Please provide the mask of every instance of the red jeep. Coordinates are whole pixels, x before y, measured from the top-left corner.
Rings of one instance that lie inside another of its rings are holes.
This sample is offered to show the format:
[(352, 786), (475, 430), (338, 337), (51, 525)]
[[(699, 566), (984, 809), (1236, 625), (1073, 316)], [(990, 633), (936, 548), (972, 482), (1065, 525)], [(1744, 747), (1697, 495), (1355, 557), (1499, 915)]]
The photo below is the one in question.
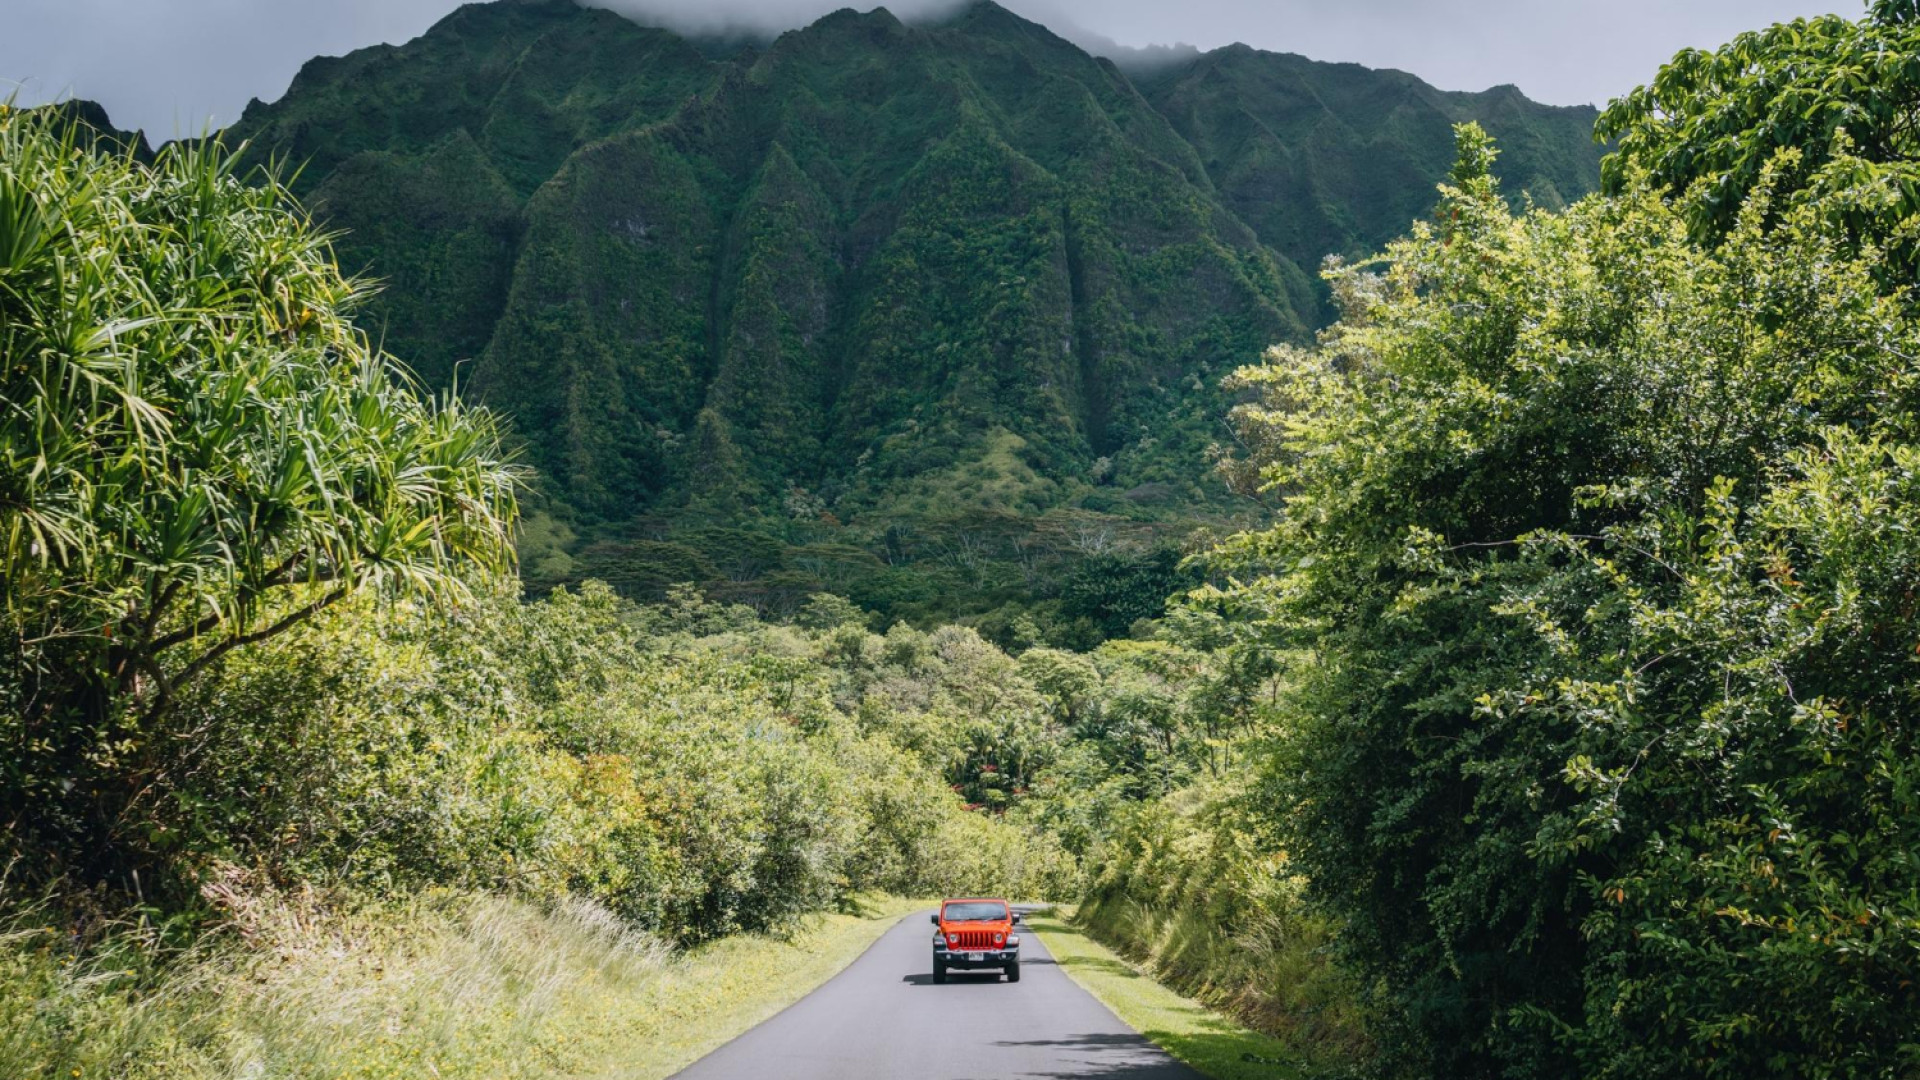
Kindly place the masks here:
[(938, 929), (933, 942), (933, 981), (937, 984), (945, 983), (949, 969), (1001, 968), (1008, 982), (1019, 982), (1019, 936), (1012, 928), (1022, 920), (1020, 914), (1011, 910), (1007, 901), (999, 899), (948, 899), (931, 919)]

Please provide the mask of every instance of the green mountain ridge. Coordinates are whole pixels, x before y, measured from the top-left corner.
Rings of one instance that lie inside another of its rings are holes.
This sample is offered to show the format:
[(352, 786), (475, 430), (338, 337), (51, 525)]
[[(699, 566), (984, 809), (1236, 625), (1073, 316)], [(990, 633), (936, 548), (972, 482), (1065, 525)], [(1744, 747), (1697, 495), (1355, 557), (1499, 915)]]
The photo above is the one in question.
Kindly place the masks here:
[[(1147, 545), (1228, 504), (1206, 461), (1227, 405), (1219, 379), (1276, 341), (1304, 341), (1330, 314), (1314, 270), (1323, 255), (1371, 252), (1428, 210), (1451, 158), (1450, 125), (1476, 118), (1503, 140), (1508, 183), (1550, 205), (1586, 193), (1598, 181), (1592, 110), (1540, 107), (1506, 87), (1475, 95), (1439, 92), (1414, 77), (1233, 46), (1132, 75), (988, 1), (927, 26), (845, 9), (762, 45), (702, 43), (565, 0), (506, 0), (460, 8), (415, 41), (310, 61), (277, 103), (252, 103), (230, 133), (256, 159), (305, 163), (295, 187), (338, 237), (341, 260), (386, 282), (368, 320), (431, 387), (453, 384), (511, 416), (551, 503), (528, 576), (558, 581), (590, 571), (657, 582), (633, 561), (705, 567), (727, 551), (679, 543), (691, 529), (743, 525), (790, 548), (776, 563), (804, 591), (824, 575), (796, 570), (794, 551), (825, 546), (861, 552), (854, 562), (976, 564), (954, 530), (981, 532), (988, 563), (1026, 563), (1022, 582), (913, 585), (922, 597), (1043, 595), (1023, 546), (1041, 535), (1050, 558), (1104, 553), (1100, 529)], [(862, 601), (889, 610), (913, 606), (880, 588)]]
[[(1590, 138), (1596, 111), (1535, 104), (1510, 84), (1475, 93), (1439, 91), (1411, 74), (1230, 45), (1202, 55), (1192, 63), (1143, 73), (1136, 81), (1148, 99), (1199, 152), (1223, 201), (1255, 230), (1265, 243), (1303, 266), (1316, 266), (1325, 254), (1371, 254), (1432, 208), (1436, 184), (1453, 160), (1452, 124), (1470, 121), (1481, 123), (1502, 149), (1499, 172), (1509, 192), (1525, 193), (1539, 205), (1556, 209), (1594, 189), (1600, 147)], [(1329, 322), (1334, 312), (1323, 305), (1314, 321)]]

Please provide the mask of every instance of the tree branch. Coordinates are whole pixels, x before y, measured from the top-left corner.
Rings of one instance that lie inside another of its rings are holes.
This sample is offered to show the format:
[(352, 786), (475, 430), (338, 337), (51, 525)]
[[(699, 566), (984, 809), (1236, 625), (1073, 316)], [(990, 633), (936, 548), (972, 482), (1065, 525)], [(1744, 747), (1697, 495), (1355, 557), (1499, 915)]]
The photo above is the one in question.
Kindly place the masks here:
[(133, 636), (137, 640), (151, 634), (159, 623), (168, 607), (172, 604), (183, 584), (181, 580), (176, 578), (166, 586), (154, 600), (146, 615), (132, 622), (129, 628), (137, 632)]
[[(305, 579), (296, 579), (295, 572), (307, 553), (301, 552), (291, 557), (256, 583), (242, 589), (236, 607), (250, 603), (271, 590), (297, 584), (329, 582), (337, 579), (337, 574), (321, 573)], [(188, 626), (159, 638), (147, 650), (156, 654), (209, 633), (226, 620), (220, 612), (215, 612)]]
[[(189, 664), (170, 681), (173, 686), (182, 685), (190, 681), (227, 654), (235, 649), (277, 636), (343, 598), (351, 591), (353, 583), (348, 581), (324, 596), (287, 614), (275, 622), (260, 629), (228, 638), (212, 648)], [(142, 726), (156, 719), (166, 702), (164, 698), (155, 702), (145, 716)]]
[[(1555, 532), (1550, 531), (1543, 535), (1561, 537), (1572, 540), (1617, 544), (1658, 564), (1679, 580), (1683, 581), (1687, 578), (1674, 565), (1650, 551), (1615, 537), (1602, 535)], [(1529, 542), (1523, 538), (1505, 541), (1467, 542), (1454, 545), (1441, 549), (1444, 554), (1473, 549), (1486, 549), (1519, 546)]]

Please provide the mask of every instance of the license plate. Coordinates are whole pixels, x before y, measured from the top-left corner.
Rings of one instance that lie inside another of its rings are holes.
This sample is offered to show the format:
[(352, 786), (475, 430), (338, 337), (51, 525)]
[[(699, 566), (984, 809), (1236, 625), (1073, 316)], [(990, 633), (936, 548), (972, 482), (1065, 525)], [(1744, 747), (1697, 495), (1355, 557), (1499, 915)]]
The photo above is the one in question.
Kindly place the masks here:
[(984, 952), (973, 951), (967, 953), (967, 959), (972, 962), (982, 961), (984, 958)]

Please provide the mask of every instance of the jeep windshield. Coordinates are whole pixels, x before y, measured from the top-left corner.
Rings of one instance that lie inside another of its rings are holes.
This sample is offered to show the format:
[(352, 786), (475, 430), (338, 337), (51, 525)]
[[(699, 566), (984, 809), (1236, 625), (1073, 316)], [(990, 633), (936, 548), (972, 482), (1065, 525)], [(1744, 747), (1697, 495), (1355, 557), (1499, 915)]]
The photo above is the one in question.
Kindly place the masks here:
[(943, 920), (952, 922), (973, 921), (1005, 921), (1008, 917), (1008, 909), (1004, 904), (993, 902), (950, 903), (944, 907)]

